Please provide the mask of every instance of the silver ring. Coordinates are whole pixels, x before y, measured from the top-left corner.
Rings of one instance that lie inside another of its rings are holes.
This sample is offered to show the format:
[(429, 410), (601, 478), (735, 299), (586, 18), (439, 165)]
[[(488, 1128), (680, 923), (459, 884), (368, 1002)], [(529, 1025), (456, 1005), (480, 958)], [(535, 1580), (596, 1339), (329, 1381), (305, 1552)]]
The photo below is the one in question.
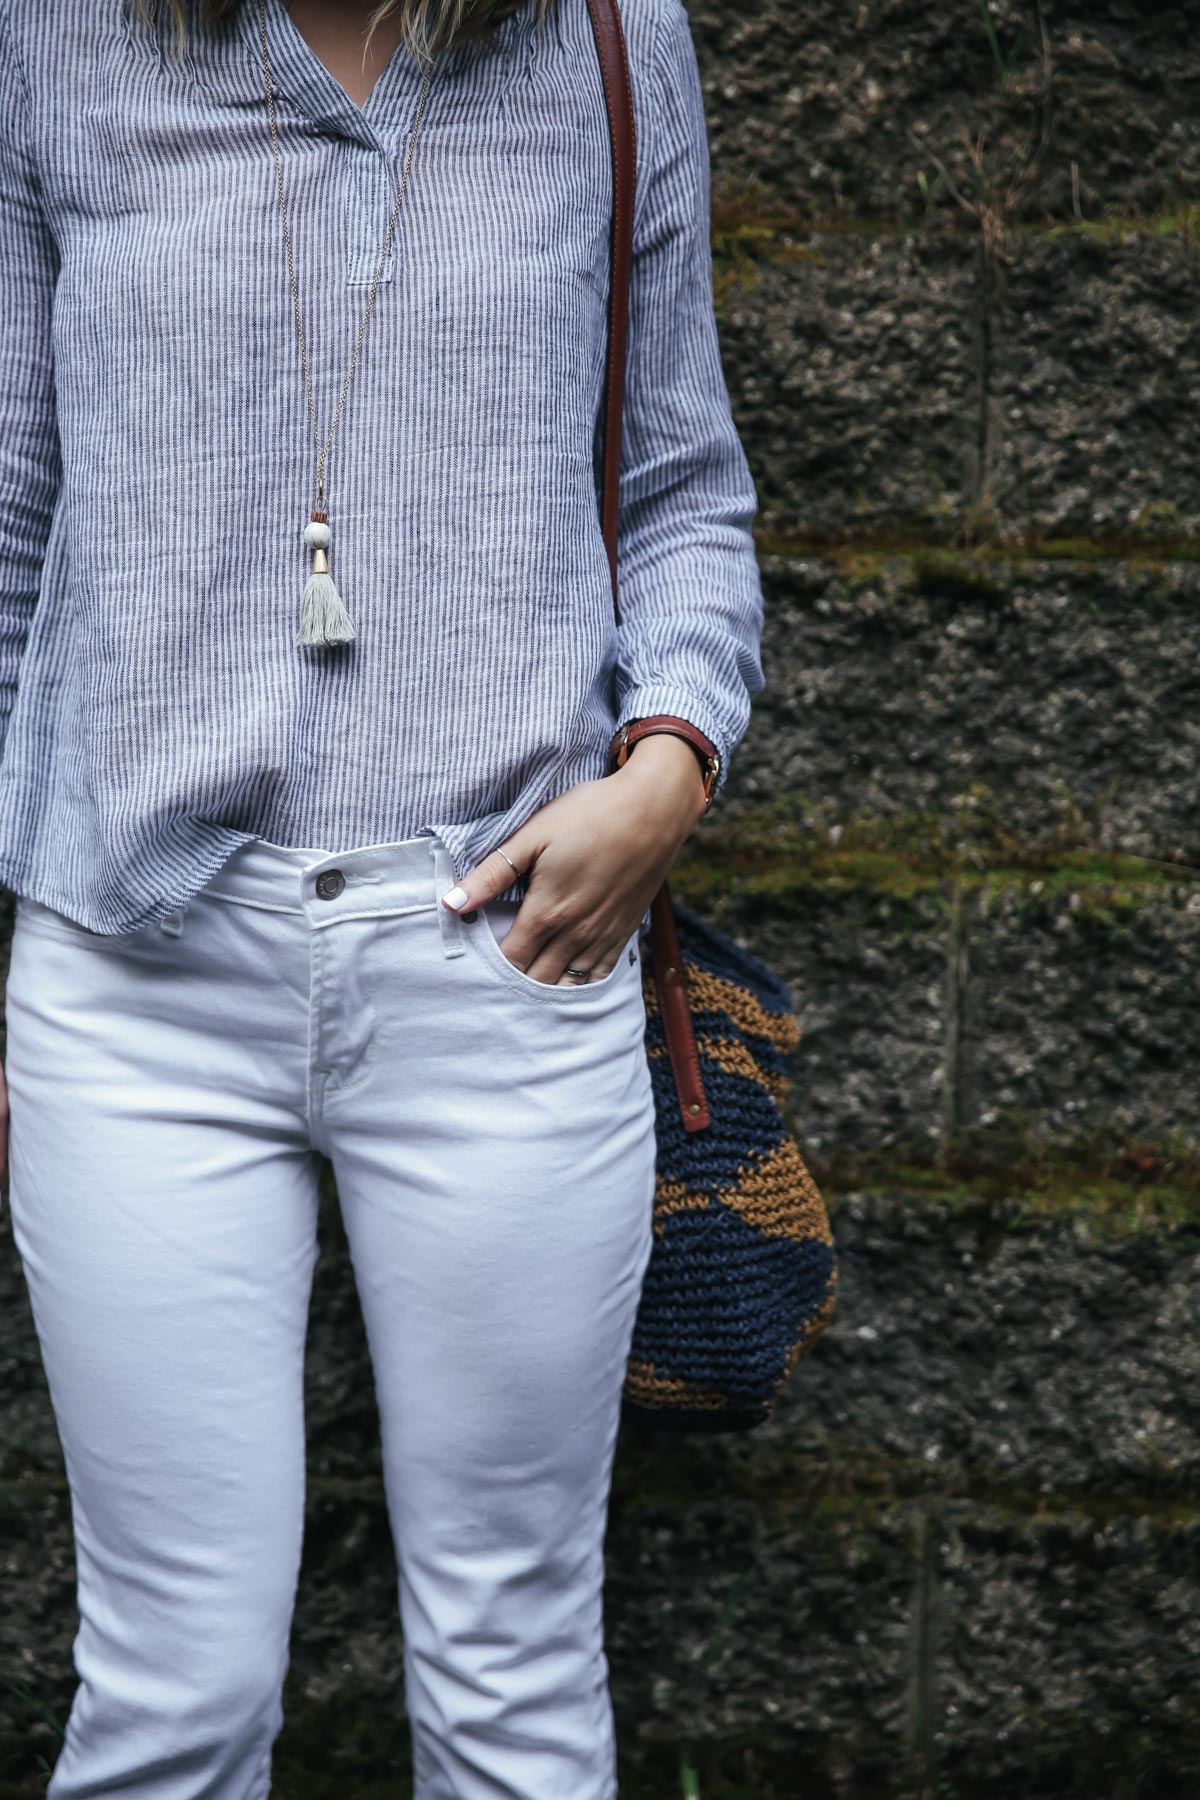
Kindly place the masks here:
[(501, 855), (519, 877), (521, 872), (503, 850), (497, 847), (497, 853)]
[(563, 971), (569, 975), (579, 977), (586, 977), (590, 975), (591, 969), (578, 969), (568, 966)]

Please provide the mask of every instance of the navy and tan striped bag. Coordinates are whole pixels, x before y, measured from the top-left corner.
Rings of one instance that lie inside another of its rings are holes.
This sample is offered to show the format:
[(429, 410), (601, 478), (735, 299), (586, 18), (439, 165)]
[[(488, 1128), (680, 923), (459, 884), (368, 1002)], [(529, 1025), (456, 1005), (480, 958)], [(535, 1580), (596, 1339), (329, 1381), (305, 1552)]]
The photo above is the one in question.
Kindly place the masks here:
[(837, 1262), (826, 1208), (787, 1126), (784, 1111), (790, 1059), (800, 1036), (789, 990), (765, 965), (697, 916), (671, 904), (664, 885), (652, 907), (652, 932), (642, 947), (647, 1049), (655, 1103), (657, 1158), (652, 1250), (639, 1305), (623, 1397), (623, 1414), (640, 1421), (711, 1430), (749, 1429), (769, 1417), (782, 1387), (830, 1319), (836, 1300)]
[[(787, 1127), (783, 1110), (789, 1061), (800, 1033), (788, 989), (766, 966), (692, 913), (673, 907), (665, 881), (653, 901), (642, 971), (657, 1137), (653, 1245), (641, 1296), (622, 1401), (626, 1418), (717, 1430), (747, 1429), (768, 1418), (787, 1379), (827, 1323), (835, 1303), (837, 1266), (826, 1209)], [(615, 619), (620, 622), (617, 592), (618, 497), (636, 154), (633, 111), (624, 40), (616, 0), (587, 0), (601, 67), (613, 158), (613, 226), (600, 519), (611, 574)]]

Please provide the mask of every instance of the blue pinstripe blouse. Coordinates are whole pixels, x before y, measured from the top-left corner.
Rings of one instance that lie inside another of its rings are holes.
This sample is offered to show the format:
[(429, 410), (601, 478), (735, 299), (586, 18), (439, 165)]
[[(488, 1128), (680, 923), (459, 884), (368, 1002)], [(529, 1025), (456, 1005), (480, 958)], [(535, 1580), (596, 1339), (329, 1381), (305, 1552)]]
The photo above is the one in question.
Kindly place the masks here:
[[(331, 566), (358, 633), (346, 646), (296, 645), (316, 457), (293, 321), (262, 78), (258, 7), (248, 0), (225, 27), (197, 30), (182, 59), (111, 0), (0, 0), (0, 223), (4, 247), (0, 320), (0, 882), (106, 934), (134, 928), (181, 906), (246, 838), (336, 850), (437, 830), (461, 874), (567, 786), (602, 775), (610, 735), (627, 718), (666, 712), (694, 721), (729, 761), (760, 687), (761, 591), (750, 528), (757, 500), (722, 376), (712, 302), (708, 154), (695, 53), (682, 0), (624, 0), (639, 157), (619, 539), (621, 626), (615, 626), (598, 506), (611, 199), (609, 128), (585, 0), (561, 0), (544, 33), (524, 6), (486, 39), (462, 43), (438, 61), (387, 265), (328, 466)], [(321, 430), (328, 430), (380, 251), (420, 87), (421, 68), (399, 50), (360, 109), (313, 53), (278, 0), (268, 0), (268, 40), (298, 280)]]

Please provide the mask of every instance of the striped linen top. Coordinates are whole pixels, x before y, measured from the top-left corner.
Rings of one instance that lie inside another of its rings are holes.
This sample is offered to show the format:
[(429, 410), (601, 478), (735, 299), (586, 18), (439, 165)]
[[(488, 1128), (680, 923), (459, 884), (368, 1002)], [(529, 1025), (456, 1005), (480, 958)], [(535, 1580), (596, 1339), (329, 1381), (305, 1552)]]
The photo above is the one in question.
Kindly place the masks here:
[[(598, 505), (612, 194), (608, 117), (585, 0), (560, 0), (543, 30), (530, 6), (438, 58), (397, 226), (327, 471), (331, 569), (358, 634), (348, 645), (297, 646), (316, 458), (281, 232), (255, 0), (220, 27), (195, 27), (184, 55), (129, 16), (121, 0), (0, 0), (0, 394), (0, 882), (104, 934), (128, 931), (180, 907), (247, 838), (334, 851), (437, 831), (460, 877), (540, 806), (573, 784), (601, 776), (616, 725), (646, 713), (673, 713), (698, 725), (728, 763), (761, 686), (762, 597), (751, 531), (757, 494), (729, 409), (712, 306), (708, 154), (696, 57), (682, 0), (623, 0), (639, 150), (619, 535), (620, 627), (616, 627)], [(424, 71), (402, 48), (359, 108), (309, 47), (280, 0), (267, 0), (267, 38), (295, 260), (320, 429), (328, 432), (385, 235)]]

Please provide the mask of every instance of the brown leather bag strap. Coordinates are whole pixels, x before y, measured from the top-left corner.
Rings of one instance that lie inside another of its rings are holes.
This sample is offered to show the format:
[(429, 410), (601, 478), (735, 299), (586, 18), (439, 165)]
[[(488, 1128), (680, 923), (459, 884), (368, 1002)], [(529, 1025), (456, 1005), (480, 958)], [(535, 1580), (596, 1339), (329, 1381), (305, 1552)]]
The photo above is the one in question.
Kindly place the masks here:
[[(609, 562), (615, 622), (620, 623), (617, 593), (617, 557), (620, 465), (629, 293), (633, 255), (633, 219), (636, 176), (636, 141), (628, 64), (617, 0), (586, 0), (601, 65), (612, 147), (614, 195), (608, 349), (606, 373), (604, 455), (601, 525)], [(665, 880), (651, 902), (651, 960), (666, 1044), (685, 1129), (702, 1130), (711, 1122), (690, 1013), (687, 984), (668, 887)]]
[(685, 1130), (696, 1131), (706, 1128), (711, 1120), (692, 1023), (686, 973), (678, 941), (677, 928), (667, 883), (665, 879), (651, 901), (650, 947), (652, 965), (667, 1050)]
[(588, 0), (588, 8), (599, 56), (609, 122), (612, 151), (614, 204), (612, 224), (609, 323), (605, 392), (604, 464), (601, 517), (602, 531), (609, 562), (615, 620), (620, 623), (617, 588), (618, 501), (629, 293), (632, 264), (634, 198), (636, 183), (636, 139), (629, 72), (624, 36), (616, 0)]

